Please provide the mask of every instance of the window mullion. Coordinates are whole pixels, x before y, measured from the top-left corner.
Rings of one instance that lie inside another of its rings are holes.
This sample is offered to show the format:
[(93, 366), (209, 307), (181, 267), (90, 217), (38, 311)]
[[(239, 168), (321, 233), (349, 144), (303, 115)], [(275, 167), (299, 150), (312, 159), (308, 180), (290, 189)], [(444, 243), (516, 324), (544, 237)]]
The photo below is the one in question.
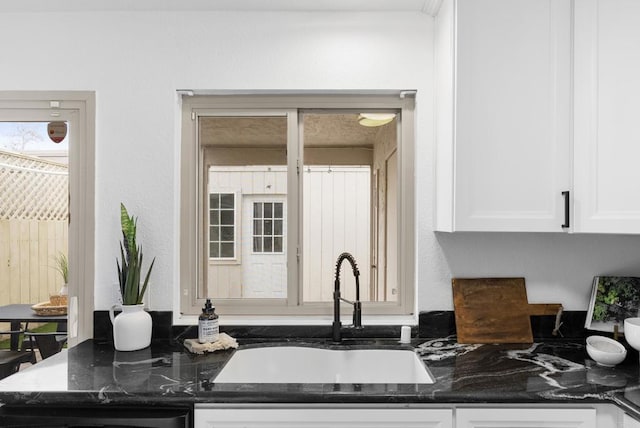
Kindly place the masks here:
[(287, 210), (288, 233), (287, 238), (287, 306), (298, 306), (302, 299), (300, 288), (302, 283), (301, 270), (302, 263), (301, 256), (301, 224), (302, 200), (299, 169), (301, 152), (300, 148), (302, 131), (297, 109), (287, 110), (287, 193), (288, 197)]

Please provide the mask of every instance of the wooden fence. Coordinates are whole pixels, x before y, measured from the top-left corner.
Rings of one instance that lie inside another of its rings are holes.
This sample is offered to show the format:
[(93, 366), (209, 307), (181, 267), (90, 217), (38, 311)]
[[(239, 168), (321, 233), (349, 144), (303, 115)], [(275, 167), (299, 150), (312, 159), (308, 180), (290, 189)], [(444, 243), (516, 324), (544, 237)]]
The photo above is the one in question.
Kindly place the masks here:
[(49, 300), (50, 294), (56, 294), (63, 284), (62, 276), (55, 268), (55, 256), (61, 252), (67, 255), (68, 225), (66, 220), (45, 221), (39, 220), (25, 220), (13, 219), (11, 220), (0, 220), (0, 305), (15, 303), (37, 303)]

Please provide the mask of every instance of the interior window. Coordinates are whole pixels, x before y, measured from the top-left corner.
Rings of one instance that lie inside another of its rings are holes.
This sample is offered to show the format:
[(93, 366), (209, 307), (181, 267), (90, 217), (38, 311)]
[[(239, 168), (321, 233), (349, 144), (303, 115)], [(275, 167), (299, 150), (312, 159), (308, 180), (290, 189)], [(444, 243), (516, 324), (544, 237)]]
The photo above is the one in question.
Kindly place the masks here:
[[(221, 314), (264, 314), (279, 315), (330, 314), (332, 309), (336, 260), (341, 253), (349, 252), (356, 258), (360, 274), (360, 300), (366, 302), (365, 311), (369, 314), (410, 314), (413, 309), (414, 282), (411, 274), (407, 283), (402, 282), (403, 269), (413, 270), (413, 230), (400, 227), (403, 216), (412, 219), (412, 213), (405, 208), (412, 205), (412, 183), (405, 184), (405, 196), (411, 203), (402, 200), (401, 153), (406, 144), (407, 155), (413, 152), (412, 131), (403, 136), (403, 115), (412, 115), (412, 102), (406, 100), (344, 108), (339, 105), (309, 108), (304, 101), (299, 107), (278, 109), (278, 101), (270, 107), (234, 109), (218, 108), (216, 97), (204, 97), (195, 101), (211, 101), (216, 108), (204, 108), (186, 98), (184, 108), (186, 129), (183, 136), (183, 153), (196, 153), (196, 188), (195, 211), (183, 203), (183, 230), (190, 232), (199, 251), (192, 252), (196, 262), (191, 263), (185, 250), (180, 277), (187, 279), (194, 268), (198, 272), (196, 285), (183, 288), (182, 313), (197, 313), (204, 298), (212, 298)], [(341, 274), (343, 298), (355, 299), (355, 282), (350, 266), (344, 264)], [(400, 260), (402, 251), (409, 255), (407, 261)], [(183, 183), (190, 174), (183, 169)], [(190, 190), (183, 185), (183, 193)]]

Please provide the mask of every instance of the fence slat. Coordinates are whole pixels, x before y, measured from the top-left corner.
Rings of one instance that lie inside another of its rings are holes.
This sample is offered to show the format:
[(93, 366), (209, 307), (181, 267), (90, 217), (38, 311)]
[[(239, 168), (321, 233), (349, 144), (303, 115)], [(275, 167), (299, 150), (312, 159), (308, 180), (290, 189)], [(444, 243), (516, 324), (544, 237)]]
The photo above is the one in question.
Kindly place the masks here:
[(0, 221), (0, 305), (4, 305), (10, 303), (10, 262), (11, 258), (10, 253), (9, 226), (9, 221)]
[(39, 285), (40, 281), (39, 268), (40, 261), (39, 252), (38, 228), (37, 221), (29, 220), (29, 294), (29, 302), (32, 302), (34, 297), (39, 295)]
[(9, 225), (9, 229), (10, 255), (9, 267), (10, 287), (10, 302), (20, 303), (20, 252), (19, 248), (20, 226), (19, 221), (8, 221)]
[(49, 271), (54, 270), (50, 267), (53, 266), (53, 262), (50, 258), (47, 239), (47, 222), (38, 221), (37, 224), (38, 228), (37, 237), (39, 245), (38, 248), (38, 265), (39, 281), (49, 284)]
[(37, 303), (49, 300), (50, 295), (58, 292), (64, 282), (61, 276), (55, 269), (55, 257), (60, 252), (67, 254), (67, 246), (66, 239), (68, 232), (67, 220), (54, 221), (17, 220), (0, 220), (0, 231), (1, 235), (0, 244), (0, 304), (21, 303)]

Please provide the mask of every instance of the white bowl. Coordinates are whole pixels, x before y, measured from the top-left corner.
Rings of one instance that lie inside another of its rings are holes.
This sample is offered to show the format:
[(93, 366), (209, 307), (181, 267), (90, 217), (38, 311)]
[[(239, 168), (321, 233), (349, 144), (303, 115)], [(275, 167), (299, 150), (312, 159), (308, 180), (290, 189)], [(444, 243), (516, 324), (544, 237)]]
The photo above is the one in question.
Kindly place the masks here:
[(589, 336), (586, 340), (586, 344), (587, 352), (592, 359), (596, 361), (597, 364), (606, 367), (612, 367), (620, 363), (625, 359), (627, 352), (622, 344), (610, 338), (602, 336)]
[(634, 318), (626, 318), (624, 321), (624, 330), (623, 330), (626, 341), (628, 342), (630, 346), (637, 350), (640, 350), (640, 318), (636, 317)]

